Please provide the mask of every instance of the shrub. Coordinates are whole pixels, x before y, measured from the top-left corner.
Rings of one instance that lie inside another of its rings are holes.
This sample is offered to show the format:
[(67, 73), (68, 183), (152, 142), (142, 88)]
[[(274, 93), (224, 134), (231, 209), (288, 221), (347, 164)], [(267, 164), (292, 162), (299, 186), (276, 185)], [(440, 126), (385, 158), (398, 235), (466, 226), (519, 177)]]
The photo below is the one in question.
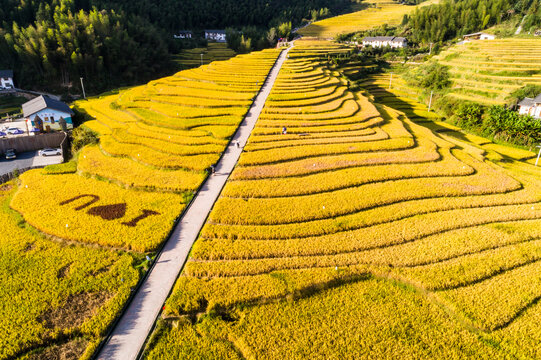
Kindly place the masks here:
[(478, 127), (482, 122), (482, 118), (485, 111), (484, 107), (475, 103), (467, 102), (465, 103), (461, 103), (456, 111), (455, 115), (458, 121), (459, 125), (467, 128)]
[(82, 148), (87, 145), (92, 144), (97, 144), (99, 140), (98, 134), (86, 126), (82, 126), (75, 129), (72, 134), (72, 154), (74, 154)]

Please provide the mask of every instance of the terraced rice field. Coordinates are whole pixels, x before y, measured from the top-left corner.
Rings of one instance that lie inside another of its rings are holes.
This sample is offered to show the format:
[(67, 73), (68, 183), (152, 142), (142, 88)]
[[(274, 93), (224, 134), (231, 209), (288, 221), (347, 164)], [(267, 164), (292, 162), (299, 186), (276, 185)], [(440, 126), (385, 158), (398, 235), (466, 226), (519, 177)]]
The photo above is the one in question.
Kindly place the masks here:
[[(263, 358), (267, 359), (388, 358), (429, 358), (480, 359), (539, 358), (541, 298), (541, 180), (538, 169), (529, 164), (511, 159), (500, 162), (486, 160), (487, 153), (467, 141), (460, 141), (417, 124), (404, 113), (384, 105), (375, 105), (361, 94), (348, 91), (342, 81), (313, 58), (315, 43), (299, 41), (286, 61), (240, 161), (213, 210), (172, 293), (147, 358)], [(319, 43), (318, 52), (337, 50), (329, 43)], [(285, 125), (288, 134), (280, 133)]]
[(76, 161), (48, 169), (31, 170), (21, 175), (17, 182), (0, 187), (0, 221), (2, 228), (0, 235), (0, 303), (0, 321), (2, 332), (0, 339), (0, 359), (9, 359), (28, 355), (27, 359), (40, 358), (90, 358), (106, 331), (125, 303), (148, 263), (144, 257), (152, 255), (163, 242), (192, 195), (206, 177), (208, 167), (217, 161), (260, 88), (280, 52), (269, 50), (214, 63), (115, 94), (76, 103), (94, 119), (84, 124), (100, 134), (99, 144), (85, 147)]
[[(179, 64), (182, 69), (186, 69), (198, 67), (203, 64), (208, 64), (214, 61), (221, 61), (229, 59), (237, 55), (234, 50), (229, 49), (225, 43), (217, 43), (209, 42), (206, 48), (183, 49), (175, 58), (175, 62)], [(203, 54), (203, 60), (201, 63), (201, 54)]]
[(489, 41), (476, 41), (454, 46), (440, 54), (437, 58), (439, 63), (449, 66), (453, 85), (449, 96), (457, 99), (478, 102), (486, 105), (503, 104), (509, 103), (508, 97), (513, 91), (522, 87), (527, 84), (541, 84), (541, 39), (508, 38)]
[(386, 24), (393, 26), (400, 24), (404, 15), (411, 13), (418, 7), (430, 5), (438, 2), (440, 0), (429, 0), (424, 2), (417, 6), (413, 6), (403, 5), (396, 1), (390, 0), (368, 0), (361, 3), (362, 10), (317, 21), (310, 24), (310, 25), (299, 30), (298, 33), (303, 36), (314, 37), (325, 39), (334, 39), (336, 35), (356, 32), (366, 30)]
[(376, 102), (392, 107), (394, 109), (404, 113), (409, 119), (445, 136), (451, 138), (465, 146), (471, 147), (473, 151), (480, 151), (488, 158), (494, 161), (500, 161), (504, 159), (523, 160), (533, 164), (534, 162), (535, 153), (525, 150), (496, 144), (485, 138), (464, 132), (459, 128), (448, 123), (443, 122), (437, 114), (428, 111), (427, 104), (421, 102), (419, 90), (410, 86), (399, 75), (394, 74), (392, 80), (389, 73), (369, 75), (361, 84), (374, 98)]

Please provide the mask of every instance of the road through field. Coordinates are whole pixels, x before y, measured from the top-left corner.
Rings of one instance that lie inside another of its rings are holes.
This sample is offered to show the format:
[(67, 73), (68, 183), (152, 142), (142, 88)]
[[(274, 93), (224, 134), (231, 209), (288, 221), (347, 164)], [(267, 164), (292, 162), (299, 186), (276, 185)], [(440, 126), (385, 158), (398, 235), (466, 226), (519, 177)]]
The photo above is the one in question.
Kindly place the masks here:
[(184, 214), (165, 245), (154, 266), (125, 311), (104, 346), (98, 354), (98, 359), (118, 360), (136, 359), (154, 323), (188, 256), (189, 252), (221, 191), (234, 168), (263, 108), (280, 70), (286, 59), (289, 48), (281, 53), (249, 110), (245, 118), (237, 130), (230, 145), (225, 151), (222, 157), (215, 167), (215, 173), (210, 175), (199, 190), (190, 206)]

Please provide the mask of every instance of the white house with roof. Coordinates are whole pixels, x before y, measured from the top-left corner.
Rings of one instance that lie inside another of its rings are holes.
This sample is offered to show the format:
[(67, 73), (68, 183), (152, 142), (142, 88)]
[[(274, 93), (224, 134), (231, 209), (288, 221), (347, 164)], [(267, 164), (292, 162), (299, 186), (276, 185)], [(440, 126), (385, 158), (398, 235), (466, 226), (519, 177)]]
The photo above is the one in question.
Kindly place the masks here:
[(522, 101), (518, 103), (519, 109), (519, 115), (529, 115), (537, 119), (541, 119), (541, 93), (537, 97), (533, 98), (526, 98), (522, 100)]
[(193, 35), (192, 31), (184, 30), (183, 31), (179, 31), (178, 35), (174, 35), (172, 36), (176, 39), (192, 39)]
[(371, 46), (375, 48), (385, 47), (398, 48), (402, 48), (407, 47), (407, 39), (403, 37), (385, 36), (377, 36), (373, 37), (366, 37), (362, 39), (362, 46)]
[(0, 70), (0, 90), (5, 89), (10, 89), (14, 88), (13, 77), (13, 70)]
[(218, 42), (226, 42), (226, 31), (224, 30), (205, 30), (205, 39)]
[(32, 124), (28, 126), (34, 128), (39, 128), (39, 120), (41, 120), (44, 130), (48, 126), (51, 129), (61, 130), (59, 121), (62, 117), (66, 122), (67, 128), (72, 130), (73, 126), (72, 116), (74, 113), (68, 105), (60, 101), (42, 95), (27, 102), (22, 105), (23, 114), (26, 121)]
[(468, 42), (474, 40), (493, 40), (497, 37), (495, 35), (482, 32), (475, 32), (477, 33), (467, 34), (463, 36), (464, 42)]

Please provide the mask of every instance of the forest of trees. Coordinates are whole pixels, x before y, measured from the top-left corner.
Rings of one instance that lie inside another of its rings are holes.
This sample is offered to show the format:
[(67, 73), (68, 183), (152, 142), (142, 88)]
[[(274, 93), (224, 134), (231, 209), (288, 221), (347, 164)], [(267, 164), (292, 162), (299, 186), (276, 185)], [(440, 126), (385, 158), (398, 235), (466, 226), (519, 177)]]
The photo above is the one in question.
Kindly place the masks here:
[(506, 20), (516, 15), (529, 14), (529, 18), (525, 22), (525, 28), (540, 25), (541, 12), (539, 10), (541, 0), (443, 0), (440, 4), (419, 9), (409, 16), (405, 16), (403, 22), (404, 34), (412, 41), (418, 43), (434, 42), (434, 43), (446, 41), (465, 34), (482, 30)]
[(17, 86), (61, 92), (79, 92), (79, 77), (85, 78), (85, 86), (91, 93), (114, 87), (138, 83), (171, 71), (170, 55), (179, 47), (172, 39), (172, 34), (181, 29), (232, 28), (250, 27), (259, 36), (250, 41), (260, 47), (269, 29), (274, 27), (276, 32), (282, 24), (297, 24), (304, 18), (309, 18), (324, 9), (323, 13), (338, 13), (348, 6), (350, 0), (276, 0), (272, 1), (254, 0), (165, 0), (159, 1), (129, 0), (0, 0), (0, 69), (14, 69)]

